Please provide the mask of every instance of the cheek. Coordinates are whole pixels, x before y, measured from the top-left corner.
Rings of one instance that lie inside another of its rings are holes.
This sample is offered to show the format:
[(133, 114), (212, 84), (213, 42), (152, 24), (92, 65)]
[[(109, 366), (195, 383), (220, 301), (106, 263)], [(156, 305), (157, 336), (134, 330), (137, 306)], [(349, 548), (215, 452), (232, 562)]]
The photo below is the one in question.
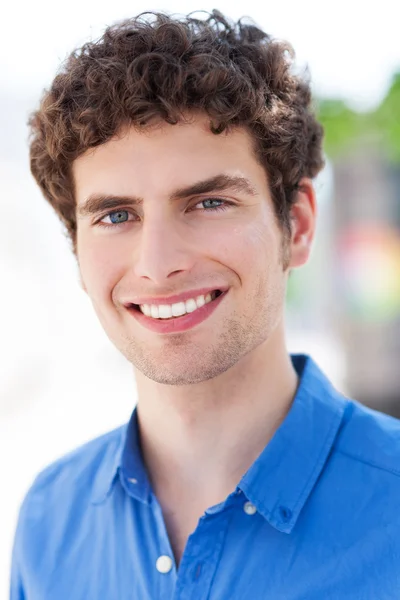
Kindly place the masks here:
[(275, 259), (277, 242), (275, 233), (268, 224), (253, 222), (251, 223), (238, 225), (231, 229), (223, 239), (218, 242), (218, 247), (224, 251), (228, 259), (238, 264), (242, 265), (249, 274), (257, 270), (257, 265), (263, 265), (263, 271), (267, 268), (268, 264), (272, 264)]
[(100, 299), (110, 295), (112, 289), (121, 276), (124, 270), (124, 266), (123, 261), (126, 254), (119, 249), (116, 244), (106, 243), (104, 238), (100, 239), (92, 238), (86, 241), (82, 235), (78, 249), (78, 254), (81, 277), (89, 295), (93, 300)]

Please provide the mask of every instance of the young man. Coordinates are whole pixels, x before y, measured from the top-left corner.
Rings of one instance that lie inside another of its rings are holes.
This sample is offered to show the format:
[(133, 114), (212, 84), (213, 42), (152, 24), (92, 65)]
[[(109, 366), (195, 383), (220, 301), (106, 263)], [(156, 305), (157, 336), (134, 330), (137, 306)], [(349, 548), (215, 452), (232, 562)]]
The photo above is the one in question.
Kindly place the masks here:
[(11, 590), (12, 600), (161, 600), (176, 599), (394, 600), (400, 596), (399, 453), (400, 427), (396, 420), (367, 409), (338, 393), (308, 355), (289, 355), (285, 346), (283, 317), (285, 293), (289, 271), (307, 262), (315, 231), (316, 205), (312, 181), (322, 167), (322, 130), (312, 112), (309, 84), (293, 73), (291, 47), (273, 40), (254, 25), (232, 24), (216, 10), (204, 21), (160, 15), (141, 16), (108, 29), (100, 40), (72, 54), (32, 117), (31, 169), (40, 187), (66, 226), (79, 265), (81, 281), (108, 336), (134, 368), (139, 400), (128, 424), (95, 439), (49, 466), (36, 478), (21, 507), (14, 545)]

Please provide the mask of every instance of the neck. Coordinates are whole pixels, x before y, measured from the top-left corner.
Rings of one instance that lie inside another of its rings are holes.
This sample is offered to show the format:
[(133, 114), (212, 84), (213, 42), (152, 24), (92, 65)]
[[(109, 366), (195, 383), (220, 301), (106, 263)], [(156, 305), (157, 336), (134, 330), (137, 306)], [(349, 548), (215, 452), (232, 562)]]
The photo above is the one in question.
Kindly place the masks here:
[(296, 393), (298, 378), (284, 344), (277, 350), (276, 346), (271, 351), (265, 343), (244, 357), (233, 367), (218, 377), (198, 385), (184, 386), (167, 386), (155, 383), (137, 372), (136, 378), (139, 397), (137, 412), (143, 457), (154, 491), (158, 497), (167, 497), (179, 492), (202, 498), (206, 507), (223, 500), (237, 485), (243, 475), (262, 451), (286, 416)]

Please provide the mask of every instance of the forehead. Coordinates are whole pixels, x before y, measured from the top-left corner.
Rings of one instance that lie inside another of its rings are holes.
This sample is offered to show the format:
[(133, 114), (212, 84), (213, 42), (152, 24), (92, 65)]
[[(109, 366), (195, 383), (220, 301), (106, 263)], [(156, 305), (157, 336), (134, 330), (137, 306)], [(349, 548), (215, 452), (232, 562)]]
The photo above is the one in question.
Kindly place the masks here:
[(157, 123), (139, 131), (132, 126), (123, 128), (118, 135), (95, 149), (91, 149), (74, 161), (72, 169), (76, 191), (76, 199), (78, 204), (92, 192), (128, 194), (134, 190), (135, 194), (145, 197), (148, 194), (160, 196), (165, 195), (178, 186), (190, 185), (194, 181), (224, 173), (235, 176), (241, 176), (256, 181), (265, 179), (265, 172), (257, 160), (253, 140), (249, 132), (240, 126), (215, 135), (211, 132), (209, 118), (197, 117), (188, 122), (184, 122), (173, 125), (165, 123)]

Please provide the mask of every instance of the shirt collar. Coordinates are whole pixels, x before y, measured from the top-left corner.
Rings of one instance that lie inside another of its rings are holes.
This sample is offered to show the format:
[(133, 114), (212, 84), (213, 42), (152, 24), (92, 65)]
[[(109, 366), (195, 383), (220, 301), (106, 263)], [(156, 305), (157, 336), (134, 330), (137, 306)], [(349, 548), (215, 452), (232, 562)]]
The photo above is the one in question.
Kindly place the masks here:
[(293, 365), (297, 372), (300, 380), (294, 400), (287, 416), (263, 451), (243, 477), (238, 486), (269, 523), (281, 532), (290, 533), (326, 462), (339, 429), (347, 403), (346, 399), (337, 392), (323, 373), (308, 355), (291, 355)]
[(105, 501), (110, 494), (118, 477), (123, 487), (128, 494), (137, 499), (146, 503), (150, 502), (150, 483), (144, 465), (140, 446), (137, 415), (137, 408), (135, 407), (131, 415), (129, 422), (120, 428), (120, 434), (113, 458), (106, 456), (97, 474), (92, 499), (92, 504), (99, 504)]
[[(269, 523), (278, 530), (287, 533), (291, 532), (304, 505), (325, 464), (340, 426), (347, 402), (335, 389), (313, 360), (308, 355), (291, 355), (293, 365), (299, 377), (299, 385), (292, 405), (285, 419), (263, 451), (243, 477), (238, 486)], [(96, 504), (103, 502), (110, 494), (118, 474), (122, 485), (128, 494), (142, 502), (150, 502), (151, 487), (143, 462), (138, 431), (137, 413), (136, 406), (132, 413), (129, 423), (120, 428), (120, 435), (114, 448), (114, 454), (108, 453), (97, 474), (92, 502)]]
[(126, 442), (126, 431), (129, 424), (125, 424), (119, 428), (113, 442), (107, 446), (95, 476), (91, 498), (91, 504), (99, 504), (105, 501), (111, 492), (121, 463), (121, 458), (124, 446)]

